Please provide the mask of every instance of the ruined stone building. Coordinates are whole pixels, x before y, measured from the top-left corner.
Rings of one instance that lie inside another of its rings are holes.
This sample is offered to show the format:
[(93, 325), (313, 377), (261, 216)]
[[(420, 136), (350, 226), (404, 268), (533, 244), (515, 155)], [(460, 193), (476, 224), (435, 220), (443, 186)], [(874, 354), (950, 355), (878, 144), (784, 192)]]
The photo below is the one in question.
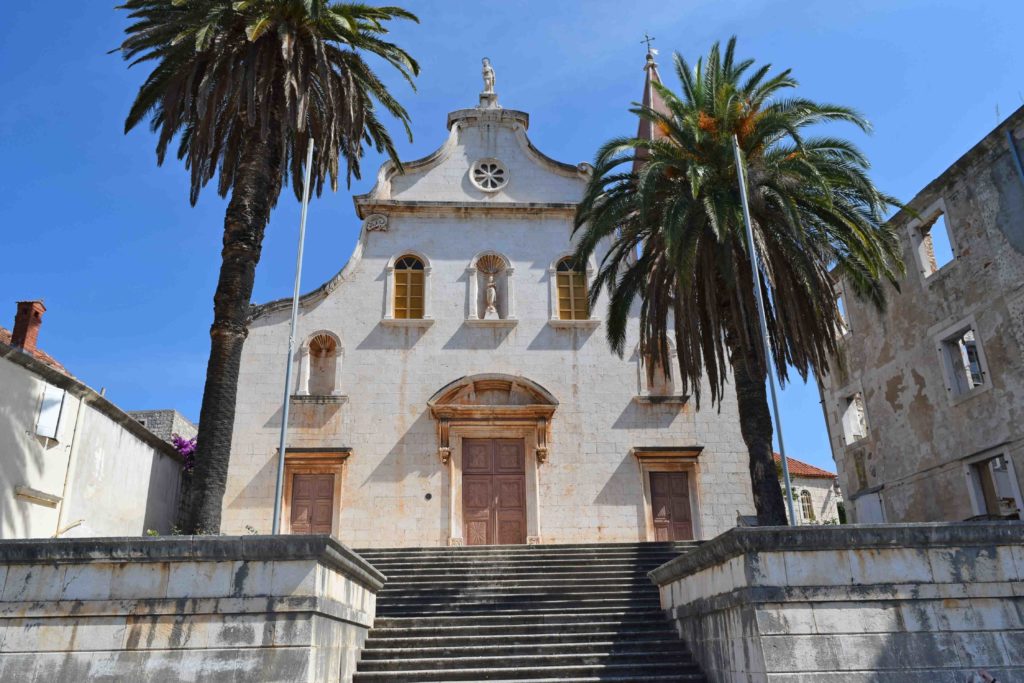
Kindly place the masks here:
[[(592, 168), (588, 164), (568, 165), (546, 157), (527, 138), (528, 114), (499, 106), (496, 94), (484, 90), (478, 106), (449, 113), (447, 140), (427, 158), (404, 163), (404, 173), (385, 163), (371, 192), (354, 199), (363, 224), (353, 255), (334, 278), (301, 298), (283, 498), (283, 529), (295, 532), (328, 532), (357, 547), (708, 539), (734, 526), (737, 515), (753, 513), (745, 447), (740, 436), (735, 400), (729, 395), (720, 409), (699, 412), (679, 390), (674, 367), (649, 374), (635, 350), (638, 336), (634, 320), (629, 351), (622, 359), (609, 351), (602, 324), (606, 301), (588, 308), (586, 291), (597, 264), (573, 262), (572, 220)], [(290, 300), (256, 307), (243, 353), (223, 525), (225, 533), (271, 529), (281, 411), (283, 358), (289, 332)], [(651, 60), (647, 78), (658, 77)]]
[(1003, 122), (921, 192), (891, 220), (898, 227), (908, 271), (898, 292), (890, 289), (888, 309), (883, 313), (847, 294), (841, 281), (836, 286), (848, 327), (841, 342), (844, 365), (821, 383), (823, 404), (841, 483), (854, 522), (963, 520), (978, 516), (1019, 518), (1023, 507), (1021, 477), (1024, 473), (1024, 169), (1021, 165), (1024, 107)]

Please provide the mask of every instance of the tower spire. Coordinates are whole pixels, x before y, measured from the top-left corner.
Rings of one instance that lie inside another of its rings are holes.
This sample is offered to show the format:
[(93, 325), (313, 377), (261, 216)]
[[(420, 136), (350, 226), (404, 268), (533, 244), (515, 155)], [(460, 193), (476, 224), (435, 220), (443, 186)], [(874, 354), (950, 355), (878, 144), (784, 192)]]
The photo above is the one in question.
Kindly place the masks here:
[[(653, 86), (662, 84), (655, 57), (657, 50), (650, 46), (654, 39), (646, 33), (641, 43), (646, 43), (647, 47), (646, 62), (644, 67), (645, 73), (645, 80), (643, 94), (641, 102), (644, 107), (668, 116), (669, 110), (662, 97)], [(650, 120), (640, 117), (636, 138), (653, 141), (664, 136)], [(638, 170), (647, 154), (644, 150), (638, 150), (636, 159), (633, 166), (634, 172)]]

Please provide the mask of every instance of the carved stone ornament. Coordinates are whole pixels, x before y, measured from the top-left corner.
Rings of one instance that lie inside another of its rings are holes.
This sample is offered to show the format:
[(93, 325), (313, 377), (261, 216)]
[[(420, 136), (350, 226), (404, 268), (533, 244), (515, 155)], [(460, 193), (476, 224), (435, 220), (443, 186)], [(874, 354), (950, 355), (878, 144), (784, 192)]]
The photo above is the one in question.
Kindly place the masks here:
[(527, 545), (542, 545), (542, 540), (540, 536), (527, 536)]
[(438, 451), (441, 462), (446, 465), (449, 463), (451, 456), (451, 448), (446, 446), (441, 446)]
[(388, 232), (389, 223), (388, 216), (381, 214), (371, 214), (364, 220), (364, 227), (367, 233), (376, 231), (383, 232)]
[(450, 537), (447, 544), (451, 547), (464, 547), (464, 539), (460, 537)]

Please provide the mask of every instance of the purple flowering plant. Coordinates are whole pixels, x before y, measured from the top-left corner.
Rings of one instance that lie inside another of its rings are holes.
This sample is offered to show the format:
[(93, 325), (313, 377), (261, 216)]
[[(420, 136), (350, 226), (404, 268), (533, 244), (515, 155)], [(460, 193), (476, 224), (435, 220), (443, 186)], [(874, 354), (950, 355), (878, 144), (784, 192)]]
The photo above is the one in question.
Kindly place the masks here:
[(176, 434), (172, 434), (171, 441), (173, 446), (183, 458), (184, 462), (184, 470), (189, 473), (193, 468), (195, 464), (195, 453), (197, 442), (197, 438), (186, 439)]

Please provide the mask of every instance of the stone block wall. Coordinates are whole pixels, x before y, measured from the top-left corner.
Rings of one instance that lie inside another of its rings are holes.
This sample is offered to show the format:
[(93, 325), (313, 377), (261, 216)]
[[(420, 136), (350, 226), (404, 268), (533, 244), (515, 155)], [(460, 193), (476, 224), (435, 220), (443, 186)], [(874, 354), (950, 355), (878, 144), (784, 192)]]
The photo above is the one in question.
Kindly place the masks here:
[(982, 669), (1004, 682), (1024, 678), (1024, 523), (983, 523), (734, 529), (650, 573), (661, 592), (662, 603), (713, 683), (963, 683)]
[(0, 542), (0, 681), (186, 681), (199, 683), (229, 681), (349, 681), (375, 613), (375, 596), (385, 578), (348, 548), (327, 536), (256, 536), (95, 539)]

